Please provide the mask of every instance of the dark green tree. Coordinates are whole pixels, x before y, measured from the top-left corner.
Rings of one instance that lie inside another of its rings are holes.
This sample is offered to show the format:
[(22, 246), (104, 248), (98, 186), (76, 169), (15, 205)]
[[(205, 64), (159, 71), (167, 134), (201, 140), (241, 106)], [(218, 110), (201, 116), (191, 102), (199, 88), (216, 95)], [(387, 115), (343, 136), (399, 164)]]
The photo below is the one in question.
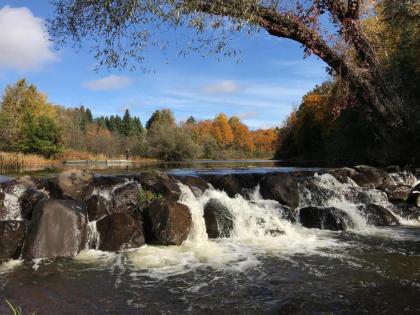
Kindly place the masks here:
[(47, 116), (38, 116), (36, 117), (31, 114), (27, 114), (25, 118), (25, 127), (21, 130), (20, 139), (17, 143), (15, 149), (25, 153), (32, 153), (41, 154), (49, 158), (55, 154), (59, 153), (62, 149), (60, 140), (61, 138), (61, 131), (55, 121)]
[(130, 113), (128, 109), (126, 109), (121, 123), (120, 130), (121, 135), (128, 137), (132, 135), (133, 133), (133, 126), (132, 119)]

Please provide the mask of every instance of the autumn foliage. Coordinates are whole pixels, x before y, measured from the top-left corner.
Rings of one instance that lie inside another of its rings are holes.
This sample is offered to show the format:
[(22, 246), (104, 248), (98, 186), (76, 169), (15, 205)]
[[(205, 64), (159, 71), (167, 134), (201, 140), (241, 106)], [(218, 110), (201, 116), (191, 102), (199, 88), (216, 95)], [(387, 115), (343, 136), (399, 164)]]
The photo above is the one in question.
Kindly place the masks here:
[(93, 117), (91, 110), (82, 106), (78, 108), (66, 108), (49, 103), (46, 95), (38, 91), (34, 85), (30, 85), (24, 80), (20, 80), (14, 85), (8, 86), (5, 91), (0, 110), (0, 150), (39, 154), (49, 158), (57, 158), (63, 160), (90, 160), (126, 157), (127, 152), (131, 158), (150, 158), (166, 160), (246, 158), (260, 157), (272, 158), (278, 133), (273, 129), (252, 131), (236, 117), (228, 118), (223, 112), (211, 120), (197, 120), (191, 116), (186, 122), (177, 123), (171, 109), (156, 110), (143, 127), (139, 117), (133, 116), (126, 109), (123, 116), (116, 115)]

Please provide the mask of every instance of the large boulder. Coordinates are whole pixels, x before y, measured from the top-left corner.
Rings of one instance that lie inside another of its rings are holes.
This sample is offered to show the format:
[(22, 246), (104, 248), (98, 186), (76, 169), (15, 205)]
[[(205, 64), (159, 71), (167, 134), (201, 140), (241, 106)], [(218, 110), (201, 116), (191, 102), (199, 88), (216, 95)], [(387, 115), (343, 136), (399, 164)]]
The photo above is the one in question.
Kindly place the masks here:
[(396, 216), (392, 214), (392, 212), (385, 208), (379, 205), (375, 204), (369, 204), (367, 205), (360, 208), (360, 209), (366, 218), (369, 225), (381, 226), (398, 225), (399, 225), (399, 221), (397, 217)]
[(341, 167), (343, 168), (339, 168), (327, 171), (327, 173), (328, 173), (335, 177), (339, 182), (344, 183), (348, 183), (348, 179), (350, 178), (350, 179), (354, 177), (357, 173), (358, 172), (354, 169), (347, 167)]
[(87, 220), (86, 207), (83, 203), (76, 201), (68, 200), (45, 199), (38, 202), (33, 214), (31, 228), (24, 246), (23, 253), (23, 257), (28, 260), (39, 258), (70, 257), (77, 255), (85, 246), (87, 233)]
[(111, 198), (111, 192), (115, 189), (127, 183), (128, 179), (116, 176), (94, 176), (85, 191), (84, 195), (86, 200), (93, 195), (100, 195), (110, 200)]
[(215, 199), (210, 199), (207, 203), (204, 208), (204, 217), (206, 226), (206, 230), (209, 238), (226, 238), (230, 237), (233, 229), (233, 217), (228, 208), (223, 205), (219, 200)]
[(163, 173), (157, 172), (157, 173), (154, 172), (150, 173), (144, 173), (133, 177), (134, 180), (141, 184), (141, 186), (144, 190), (153, 192), (154, 194), (159, 195), (168, 200), (175, 201), (179, 200), (181, 195), (181, 191), (179, 187), (176, 179)]
[(350, 217), (344, 211), (337, 208), (331, 207), (327, 208), (311, 207), (300, 209), (299, 216), (300, 222), (304, 227), (309, 228), (315, 228), (319, 229), (337, 231), (342, 230), (346, 230), (354, 226), (352, 221)]
[(112, 210), (112, 202), (104, 197), (98, 194), (99, 195), (92, 195), (86, 202), (87, 207), (88, 219), (90, 221), (96, 221), (106, 216), (107, 215), (112, 213), (111, 208)]
[(112, 193), (113, 208), (112, 211), (114, 213), (129, 212), (133, 212), (136, 208), (138, 204), (139, 194), (139, 185), (135, 182), (129, 182), (121, 187), (117, 187)]
[(392, 209), (395, 214), (406, 220), (415, 220), (420, 221), (420, 207), (413, 205), (405, 203), (400, 203), (395, 205), (394, 205), (393, 209)]
[(93, 177), (93, 174), (83, 170), (73, 169), (75, 170), (69, 170), (62, 173), (53, 178), (47, 179), (45, 185), (50, 194), (54, 198), (61, 199), (65, 199), (84, 200), (84, 192), (88, 187), (89, 183)]
[(0, 221), (0, 263), (12, 259), (19, 259), (26, 232), (25, 224), (21, 221)]
[(238, 174), (216, 175), (206, 175), (205, 178), (215, 188), (219, 190), (225, 191), (229, 197), (234, 197), (238, 194), (243, 196), (247, 196), (249, 191), (255, 188), (258, 184), (258, 178), (256, 174), (244, 173), (246, 174)]
[(418, 207), (420, 207), (420, 184), (419, 184), (413, 188), (410, 193), (408, 197), (407, 198), (407, 203), (414, 205)]
[(126, 249), (139, 247), (145, 244), (145, 241), (142, 222), (129, 213), (116, 213), (107, 216), (98, 221), (96, 224), (99, 235), (99, 244), (98, 249), (105, 251), (117, 251), (122, 249)]
[(191, 213), (187, 206), (174, 201), (154, 200), (143, 212), (144, 228), (147, 243), (158, 245), (181, 245), (187, 238), (191, 228), (192, 222)]
[(375, 188), (381, 185), (383, 182), (386, 176), (386, 172), (377, 168), (365, 165), (360, 165), (354, 167), (358, 173), (353, 176), (352, 179), (360, 186), (366, 188)]
[(397, 172), (386, 174), (386, 175), (383, 180), (383, 182), (378, 188), (383, 190), (386, 191), (390, 189), (392, 189), (399, 186), (407, 186), (412, 187), (416, 184), (417, 180), (417, 178), (410, 172), (405, 171), (403, 172)]
[(412, 188), (413, 187), (409, 186), (401, 185), (402, 186), (397, 186), (393, 188), (390, 188), (387, 192), (388, 197), (390, 201), (395, 202), (404, 202), (409, 198)]
[(183, 184), (190, 188), (193, 193), (197, 196), (200, 195), (209, 188), (208, 184), (203, 178), (195, 176), (176, 176), (175, 178), (177, 179)]
[(264, 199), (268, 199), (275, 200), (281, 203), (290, 207), (295, 208), (299, 205), (299, 198), (298, 183), (296, 177), (289, 174), (283, 173), (279, 173), (277, 174), (269, 174), (262, 178), (260, 185), (260, 193)]

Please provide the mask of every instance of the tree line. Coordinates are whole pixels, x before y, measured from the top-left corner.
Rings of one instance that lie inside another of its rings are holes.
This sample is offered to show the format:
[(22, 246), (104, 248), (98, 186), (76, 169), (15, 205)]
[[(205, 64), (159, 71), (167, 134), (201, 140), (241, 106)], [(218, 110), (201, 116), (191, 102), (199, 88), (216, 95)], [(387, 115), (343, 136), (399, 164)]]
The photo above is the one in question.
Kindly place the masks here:
[(268, 158), (273, 156), (278, 136), (278, 129), (251, 130), (235, 116), (229, 118), (224, 114), (217, 115), (214, 119), (198, 120), (191, 116), (183, 122), (177, 123), (171, 109), (156, 110), (143, 126), (140, 117), (133, 116), (127, 108), (122, 116), (116, 115), (94, 117), (91, 110), (83, 106), (75, 108), (67, 108), (49, 103), (45, 93), (38, 92), (37, 87), (24, 79), (6, 87), (1, 103), (0, 114), (0, 150), (39, 154), (49, 158), (59, 158), (66, 152), (85, 152), (104, 155), (109, 158), (125, 155), (127, 151), (133, 156), (166, 160), (249, 158), (260, 157)]

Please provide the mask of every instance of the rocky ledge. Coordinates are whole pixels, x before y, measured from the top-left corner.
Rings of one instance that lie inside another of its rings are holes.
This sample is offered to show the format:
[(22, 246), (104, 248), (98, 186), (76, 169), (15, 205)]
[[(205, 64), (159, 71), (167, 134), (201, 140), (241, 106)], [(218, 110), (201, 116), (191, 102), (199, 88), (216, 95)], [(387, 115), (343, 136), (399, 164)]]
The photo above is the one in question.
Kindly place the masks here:
[[(396, 168), (386, 170), (365, 166), (357, 166), (353, 168), (341, 168), (315, 173), (311, 172), (213, 175), (193, 176), (172, 176), (162, 173), (149, 173), (120, 176), (97, 176), (81, 170), (69, 170), (52, 178), (42, 179), (23, 177), (0, 184), (0, 262), (19, 258), (27, 260), (42, 258), (67, 257), (75, 256), (82, 250), (88, 248), (111, 251), (140, 247), (145, 244), (162, 245), (180, 245), (187, 239), (192, 226), (191, 210), (179, 201), (181, 194), (180, 183), (189, 187), (196, 197), (211, 187), (225, 191), (230, 198), (240, 195), (247, 200), (258, 186), (262, 198), (277, 201), (282, 218), (309, 228), (344, 230), (354, 228), (354, 220), (344, 208), (340, 209), (340, 204), (354, 206), (359, 214), (365, 217), (366, 224), (379, 226), (398, 225), (404, 220), (420, 220), (420, 186), (417, 177), (409, 171), (401, 171)], [(234, 226), (234, 218), (228, 208), (217, 200), (211, 198), (202, 210), (209, 238), (231, 237)]]

